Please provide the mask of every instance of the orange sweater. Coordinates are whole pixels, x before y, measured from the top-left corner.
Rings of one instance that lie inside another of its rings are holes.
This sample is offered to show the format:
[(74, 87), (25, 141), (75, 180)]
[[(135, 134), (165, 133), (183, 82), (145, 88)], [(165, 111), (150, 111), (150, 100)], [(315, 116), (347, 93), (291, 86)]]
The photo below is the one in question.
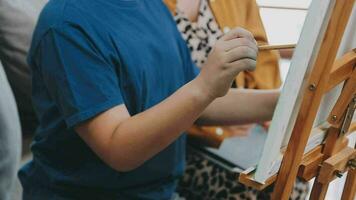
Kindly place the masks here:
[[(255, 0), (209, 0), (210, 7), (219, 26), (222, 31), (225, 29), (231, 29), (235, 27), (242, 27), (252, 32), (259, 45), (268, 43), (268, 42), (265, 30), (263, 26), (258, 7)], [(253, 72), (244, 72), (239, 74), (236, 78), (236, 82), (239, 87), (254, 89), (269, 89), (278, 88), (281, 83), (278, 61), (279, 57), (277, 53), (273, 51), (263, 51), (258, 54), (256, 70)], [(196, 139), (201, 143), (216, 147), (219, 146), (223, 139), (230, 136), (231, 133), (229, 129), (218, 127), (200, 127), (194, 126), (189, 130), (190, 138)], [(164, 0), (164, 1), (173, 14), (176, 9), (176, 0)]]
[[(268, 43), (267, 37), (263, 26), (258, 7), (255, 0), (211, 0), (209, 1), (211, 9), (218, 24), (222, 31), (227, 28), (231, 29), (235, 27), (242, 27), (252, 32), (259, 45)], [(257, 60), (257, 66), (255, 72), (245, 72), (240, 74), (237, 78), (237, 85), (247, 88), (256, 89), (268, 89), (277, 88), (280, 86), (281, 82), (278, 64), (278, 54), (273, 51), (263, 51), (259, 53)], [(175, 11), (176, 0), (164, 0), (169, 9), (174, 13)]]

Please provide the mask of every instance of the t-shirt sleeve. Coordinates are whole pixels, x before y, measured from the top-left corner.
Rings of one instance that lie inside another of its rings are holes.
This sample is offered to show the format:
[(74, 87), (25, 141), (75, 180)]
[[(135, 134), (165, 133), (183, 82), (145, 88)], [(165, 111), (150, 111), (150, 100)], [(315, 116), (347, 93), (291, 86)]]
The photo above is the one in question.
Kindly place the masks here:
[(98, 48), (99, 45), (95, 42), (95, 39), (81, 29), (74, 26), (67, 25), (60, 28), (52, 28), (43, 36), (34, 54), (30, 58), (34, 61), (46, 89), (49, 97), (56, 106), (63, 117), (68, 127), (70, 128), (107, 110), (117, 105), (123, 104), (123, 100), (119, 85), (117, 66), (112, 65), (104, 56), (106, 52)]

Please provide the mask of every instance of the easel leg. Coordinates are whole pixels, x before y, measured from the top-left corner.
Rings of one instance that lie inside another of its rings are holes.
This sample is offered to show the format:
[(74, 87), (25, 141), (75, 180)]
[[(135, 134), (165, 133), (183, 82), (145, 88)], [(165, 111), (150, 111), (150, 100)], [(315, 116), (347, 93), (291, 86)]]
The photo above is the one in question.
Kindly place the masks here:
[(341, 200), (354, 200), (356, 196), (356, 169), (352, 169), (350, 170), (349, 170), (347, 178), (345, 184)]
[(324, 200), (328, 189), (329, 184), (322, 184), (316, 181), (318, 180), (316, 179), (313, 185), (312, 191), (310, 196), (310, 200)]
[[(323, 152), (324, 154), (324, 160), (325, 160), (331, 156), (335, 150), (335, 149), (342, 140), (338, 138), (340, 131), (340, 129), (332, 127), (330, 127), (328, 132), (324, 148)], [(326, 194), (328, 189), (329, 184), (323, 184), (319, 182), (318, 181), (318, 176), (317, 176), (313, 185), (310, 197), (310, 200), (321, 200), (325, 199)]]

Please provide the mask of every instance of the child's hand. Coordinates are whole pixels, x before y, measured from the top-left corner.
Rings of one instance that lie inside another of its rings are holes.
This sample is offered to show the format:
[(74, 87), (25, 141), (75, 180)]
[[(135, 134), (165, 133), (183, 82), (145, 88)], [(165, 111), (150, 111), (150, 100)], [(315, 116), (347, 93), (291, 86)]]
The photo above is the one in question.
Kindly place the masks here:
[(201, 72), (198, 78), (202, 80), (203, 84), (206, 88), (205, 92), (207, 92), (214, 98), (220, 97), (226, 95), (232, 83), (235, 78), (241, 71), (248, 70), (254, 70), (256, 66), (256, 60), (258, 51), (257, 44), (252, 34), (246, 30), (241, 28), (236, 28), (229, 32), (216, 42), (216, 44), (213, 49), (207, 60), (206, 64), (202, 68)]

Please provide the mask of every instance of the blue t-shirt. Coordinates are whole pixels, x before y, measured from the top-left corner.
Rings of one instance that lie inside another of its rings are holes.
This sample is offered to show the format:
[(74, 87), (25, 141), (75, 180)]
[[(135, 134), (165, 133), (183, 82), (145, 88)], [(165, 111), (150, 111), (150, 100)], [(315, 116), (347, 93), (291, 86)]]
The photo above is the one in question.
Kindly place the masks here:
[(138, 168), (132, 171), (123, 173), (113, 170), (100, 159), (75, 132), (74, 126), (115, 106), (125, 104), (131, 116), (142, 112), (159, 103), (196, 76), (198, 70), (191, 61), (190, 54), (169, 11), (161, 0), (51, 0), (42, 12), (35, 30), (28, 60), (33, 72), (33, 103), (40, 122), (32, 146), (33, 160), (21, 169), (19, 176), (25, 188), (43, 188), (65, 194), (74, 194), (80, 199), (101, 199), (102, 195), (107, 199), (169, 199), (175, 188), (176, 179), (183, 173), (185, 154), (185, 136), (183, 135), (168, 147)]

